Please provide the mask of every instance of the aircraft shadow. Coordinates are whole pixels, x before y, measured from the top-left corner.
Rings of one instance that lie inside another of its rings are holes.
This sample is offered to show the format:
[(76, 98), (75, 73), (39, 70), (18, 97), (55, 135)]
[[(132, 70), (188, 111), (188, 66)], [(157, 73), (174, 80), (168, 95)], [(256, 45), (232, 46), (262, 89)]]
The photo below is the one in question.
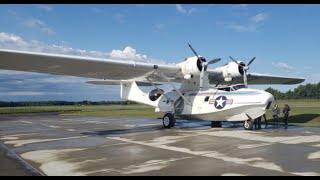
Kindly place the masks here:
[[(115, 129), (96, 131), (91, 131), (83, 132), (80, 134), (95, 136), (99, 136), (118, 135), (131, 133), (148, 132), (164, 129), (161, 125), (155, 125), (153, 126), (138, 126), (130, 128)], [(211, 124), (206, 122), (200, 121), (187, 121), (183, 120), (181, 121), (177, 121), (176, 124), (175, 128), (184, 129), (209, 128)], [(306, 123), (316, 118), (320, 117), (320, 114), (302, 114), (298, 115), (295, 115), (289, 116), (288, 120), (288, 124), (293, 123)], [(222, 125), (223, 128), (241, 128), (243, 127), (243, 123), (241, 122), (223, 122)], [(264, 128), (270, 128), (273, 124), (273, 119), (269, 117), (269, 119), (267, 116), (267, 126), (265, 126), (265, 122), (263, 118), (260, 124), (262, 124)], [(284, 124), (283, 117), (279, 117), (279, 124), (283, 125)]]
[(162, 128), (162, 127), (158, 125), (154, 125), (156, 126), (139, 127), (135, 127), (128, 129), (122, 128), (124, 129), (113, 129), (107, 130), (95, 131), (91, 131), (83, 132), (80, 134), (95, 136), (114, 135), (118, 135), (131, 133), (146, 132), (157, 130), (163, 129)]
[[(297, 115), (289, 115), (288, 120), (289, 125), (291, 123), (306, 123), (310, 121), (319, 117), (320, 117), (320, 114), (301, 114)], [(268, 124), (273, 124), (273, 118), (268, 118)], [(284, 123), (283, 118), (284, 117), (279, 117), (279, 123), (282, 124)]]

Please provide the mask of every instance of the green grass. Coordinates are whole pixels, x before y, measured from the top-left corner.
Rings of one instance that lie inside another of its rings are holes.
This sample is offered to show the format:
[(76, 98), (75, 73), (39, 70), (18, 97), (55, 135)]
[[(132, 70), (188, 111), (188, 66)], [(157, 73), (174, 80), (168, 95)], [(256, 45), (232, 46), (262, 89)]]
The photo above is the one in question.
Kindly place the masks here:
[(82, 110), (76, 107), (70, 106), (38, 106), (36, 107), (10, 107), (0, 108), (0, 114), (17, 114), (34, 113), (50, 113), (55, 112), (59, 113), (70, 112), (80, 111)]
[(115, 116), (132, 117), (136, 117), (155, 118), (162, 117), (162, 113), (155, 113), (153, 108), (143, 105), (112, 105), (110, 106), (89, 106), (84, 108), (79, 111), (75, 112), (63, 113), (63, 115), (82, 116)]
[[(155, 118), (159, 118), (163, 116), (163, 113), (155, 113), (153, 108), (143, 105), (134, 104), (132, 105), (112, 105), (90, 106), (53, 106), (31, 107), (0, 108), (0, 114), (9, 114), (32, 113), (50, 113), (55, 112), (63, 115), (78, 116), (113, 116), (136, 117)], [(276, 102), (282, 110), (285, 103), (290, 105), (291, 109), (288, 121), (290, 125), (291, 124), (303, 126), (316, 126), (320, 127), (320, 100), (287, 100), (283, 101), (276, 101)], [(266, 114), (267, 119), (269, 124), (272, 124), (272, 113), (271, 108)], [(281, 113), (279, 121), (283, 123), (283, 114)]]
[(78, 116), (117, 116), (138, 117), (155, 118), (162, 117), (162, 113), (155, 113), (153, 108), (143, 105), (139, 105), (136, 104), (132, 105), (116, 105), (82, 106), (46, 106), (24, 107), (12, 107), (0, 108), (0, 114), (15, 114), (38, 113), (58, 113), (63, 115)]

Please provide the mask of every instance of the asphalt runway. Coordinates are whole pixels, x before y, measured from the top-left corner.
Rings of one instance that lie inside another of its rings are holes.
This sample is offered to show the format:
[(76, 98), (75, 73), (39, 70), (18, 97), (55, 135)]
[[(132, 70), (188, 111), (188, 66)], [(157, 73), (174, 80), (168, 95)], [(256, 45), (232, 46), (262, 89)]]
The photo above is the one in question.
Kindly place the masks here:
[[(320, 176), (320, 128), (310, 128), (291, 126), (287, 129), (269, 127), (261, 130), (245, 131), (241, 124), (223, 123), (223, 128), (210, 128), (210, 122), (178, 120), (176, 126), (170, 129), (162, 129), (162, 119), (125, 118), (119, 117), (91, 117), (63, 116), (52, 114), (40, 115), (0, 115), (0, 141), (2, 150), (6, 149), (7, 153), (14, 157), (10, 159), (20, 163), (12, 168), (2, 169), (7, 165), (5, 161), (0, 161), (0, 174), (9, 175), (19, 174), (26, 175), (24, 170), (29, 170), (31, 175), (62, 175), (115, 176), (158, 175), (163, 176), (176, 175), (205, 176), (209, 175), (224, 176), (251, 176), (255, 175), (278, 176), (307, 175)], [(23, 170), (18, 168), (24, 166)]]

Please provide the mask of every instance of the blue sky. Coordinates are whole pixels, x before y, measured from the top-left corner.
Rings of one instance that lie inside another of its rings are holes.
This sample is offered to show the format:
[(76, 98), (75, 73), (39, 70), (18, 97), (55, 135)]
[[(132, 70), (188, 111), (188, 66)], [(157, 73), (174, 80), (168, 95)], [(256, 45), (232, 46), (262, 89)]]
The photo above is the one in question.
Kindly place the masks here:
[[(0, 7), (0, 48), (56, 53), (73, 54), (89, 53), (93, 56), (105, 55), (113, 57), (131, 57), (139, 61), (146, 61), (150, 59), (167, 63), (177, 63), (188, 57), (193, 55), (186, 43), (191, 43), (200, 55), (210, 59), (220, 57), (222, 61), (209, 67), (214, 68), (230, 61), (229, 56), (247, 62), (256, 55), (256, 60), (250, 67), (250, 72), (279, 75), (305, 77), (306, 81), (302, 84), (311, 83), (318, 83), (320, 79), (319, 65), (320, 49), (320, 5), (271, 5), (237, 4), (170, 4), (148, 5), (144, 4), (118, 5), (111, 4), (99, 5), (95, 4), (75, 5), (31, 5), (2, 5)], [(37, 100), (89, 100), (93, 101), (112, 100), (120, 100), (119, 87), (115, 86), (108, 87), (89, 85), (84, 83), (87, 79), (71, 77), (44, 75), (7, 71), (0, 71), (0, 100), (12, 101)], [(283, 91), (293, 89), (299, 85), (284, 86), (280, 85), (271, 86)], [(264, 89), (271, 85), (249, 87)]]

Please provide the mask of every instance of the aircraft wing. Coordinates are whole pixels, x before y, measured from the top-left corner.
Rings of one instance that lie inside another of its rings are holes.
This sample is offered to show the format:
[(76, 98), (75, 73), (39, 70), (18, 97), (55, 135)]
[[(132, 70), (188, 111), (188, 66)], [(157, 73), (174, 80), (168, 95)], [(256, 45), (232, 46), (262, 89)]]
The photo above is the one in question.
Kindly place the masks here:
[[(122, 83), (127, 83), (131, 81), (123, 80), (104, 80), (102, 81), (87, 81), (86, 83), (90, 84), (99, 85), (120, 85)], [(139, 86), (153, 86), (152, 83), (148, 82), (142, 81), (136, 81), (136, 84)], [(161, 85), (163, 84), (157, 83), (153, 83), (155, 85)]]
[[(282, 76), (272, 75), (253, 73), (248, 73), (247, 77), (249, 86), (250, 85), (254, 85), (271, 84), (286, 84), (288, 85), (297, 84), (301, 83), (305, 81), (305, 79), (300, 77), (294, 77)], [(241, 76), (236, 78), (235, 77), (232, 81), (232, 84), (244, 83), (243, 82), (243, 77)], [(212, 78), (208, 80), (210, 80), (210, 83), (217, 83), (214, 78)], [(229, 85), (231, 82), (224, 82), (224, 81), (219, 84)], [(215, 76), (210, 76), (213, 77)]]
[(161, 72), (171, 80), (169, 81), (177, 82), (181, 82), (181, 77), (184, 78), (179, 73), (181, 68), (174, 65), (164, 65), (129, 61), (109, 59), (64, 55), (58, 55), (54, 54), (30, 52), (0, 49), (0, 69), (21, 71), (43, 73), (55, 75), (63, 75), (90, 78), (121, 80), (145, 80), (147, 77), (154, 81), (162, 82), (167, 81), (161, 76)]
[(251, 84), (286, 84), (288, 85), (297, 84), (301, 83), (305, 81), (305, 79), (300, 77), (295, 77), (279, 76), (262, 74), (254, 73), (249, 73), (248, 76), (248, 83)]

